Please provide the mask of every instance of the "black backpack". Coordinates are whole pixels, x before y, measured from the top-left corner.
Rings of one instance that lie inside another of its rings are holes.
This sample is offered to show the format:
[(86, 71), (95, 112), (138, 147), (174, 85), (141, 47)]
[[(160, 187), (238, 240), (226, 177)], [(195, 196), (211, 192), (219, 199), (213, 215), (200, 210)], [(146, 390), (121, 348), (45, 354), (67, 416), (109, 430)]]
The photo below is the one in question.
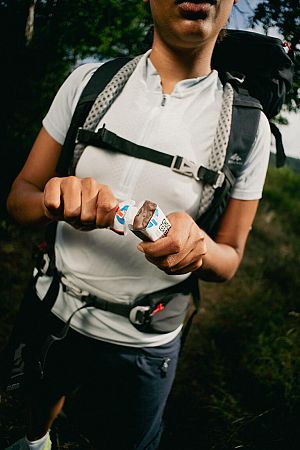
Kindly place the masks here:
[[(227, 149), (225, 163), (222, 171), (225, 175), (223, 185), (216, 188), (213, 200), (207, 211), (198, 219), (197, 223), (210, 234), (214, 235), (217, 229), (219, 220), (227, 204), (235, 181), (242, 171), (244, 163), (251, 149), (255, 139), (261, 109), (270, 120), (279, 113), (284, 102), (286, 94), (291, 86), (293, 75), (293, 63), (291, 58), (286, 52), (280, 39), (274, 38), (251, 32), (235, 30), (226, 30), (226, 36), (215, 47), (212, 60), (212, 67), (218, 70), (220, 79), (224, 84), (229, 81), (234, 88), (234, 96), (231, 131)], [(115, 74), (129, 61), (130, 57), (122, 57), (108, 62), (99, 67), (92, 77), (83, 91), (75, 110), (65, 141), (57, 168), (58, 175), (62, 176), (67, 174), (73, 157), (75, 141), (78, 136), (78, 130), (83, 124), (95, 100)], [(107, 142), (101, 141), (101, 145), (105, 145), (112, 150), (121, 151), (136, 157), (150, 160), (161, 164), (161, 153), (140, 147), (135, 149), (128, 145), (128, 141), (123, 140), (121, 145), (113, 145), (116, 141), (111, 134), (111, 138)], [(285, 159), (285, 155), (280, 132), (274, 124), (270, 121), (271, 129), (276, 139), (277, 159), (277, 167), (283, 166)], [(97, 144), (97, 138), (103, 139), (96, 133), (86, 133), (81, 130), (81, 138), (87, 143)], [(238, 154), (239, 165), (235, 163), (236, 159), (230, 157)], [(207, 178), (211, 178), (209, 172)]]

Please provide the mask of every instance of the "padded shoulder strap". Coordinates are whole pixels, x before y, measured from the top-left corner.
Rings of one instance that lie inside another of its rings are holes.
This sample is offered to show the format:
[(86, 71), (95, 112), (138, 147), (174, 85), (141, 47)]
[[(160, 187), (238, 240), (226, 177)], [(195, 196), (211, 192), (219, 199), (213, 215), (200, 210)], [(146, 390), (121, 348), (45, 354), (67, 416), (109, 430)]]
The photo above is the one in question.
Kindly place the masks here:
[(94, 102), (98, 96), (104, 89), (109, 82), (113, 77), (131, 58), (127, 57), (122, 57), (107, 62), (100, 66), (95, 72), (87, 84), (82, 93), (78, 102), (72, 118), (70, 126), (68, 130), (57, 167), (57, 171), (58, 175), (63, 176), (67, 174), (69, 166), (72, 160), (74, 149), (76, 136), (78, 128), (82, 126)]
[(254, 144), (258, 128), (262, 107), (259, 101), (248, 95), (247, 91), (238, 88), (233, 84), (235, 88), (232, 115), (231, 129), (230, 134), (223, 171), (225, 175), (225, 179), (222, 187), (216, 189), (212, 203), (208, 209), (197, 221), (198, 225), (203, 228), (206, 232), (212, 236), (216, 235), (221, 217), (227, 205), (236, 180), (242, 172), (245, 162)]
[(259, 101), (243, 92), (239, 92), (235, 91), (233, 106), (231, 130), (226, 155), (225, 164), (237, 179), (243, 168), (245, 162), (254, 144), (256, 138), (262, 107)]

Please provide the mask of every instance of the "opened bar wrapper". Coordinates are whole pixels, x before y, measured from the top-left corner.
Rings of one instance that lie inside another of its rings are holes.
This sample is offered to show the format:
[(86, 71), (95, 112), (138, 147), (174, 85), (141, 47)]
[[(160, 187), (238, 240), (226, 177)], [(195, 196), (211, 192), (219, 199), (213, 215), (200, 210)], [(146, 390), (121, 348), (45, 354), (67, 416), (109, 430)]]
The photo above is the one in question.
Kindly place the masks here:
[(135, 201), (131, 200), (127, 200), (120, 203), (116, 211), (116, 212), (113, 224), (110, 228), (111, 230), (120, 235), (122, 235), (126, 234), (126, 230), (128, 225), (128, 223), (132, 223), (133, 220), (135, 215), (138, 211), (138, 209), (135, 205)]

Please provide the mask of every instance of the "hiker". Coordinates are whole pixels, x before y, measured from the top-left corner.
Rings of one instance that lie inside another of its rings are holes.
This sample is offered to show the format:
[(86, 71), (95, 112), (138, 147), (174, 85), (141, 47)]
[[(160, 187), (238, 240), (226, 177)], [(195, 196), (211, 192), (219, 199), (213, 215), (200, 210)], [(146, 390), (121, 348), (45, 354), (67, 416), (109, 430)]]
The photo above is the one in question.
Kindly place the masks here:
[[(13, 184), (8, 200), (8, 212), (21, 224), (34, 226), (57, 223), (55, 242), (55, 269), (41, 267), (36, 274), (35, 301), (46, 299), (55, 276), (59, 279), (51, 319), (54, 330), (68, 321), (74, 311), (82, 307), (84, 297), (89, 295), (108, 308), (91, 306), (78, 310), (72, 318), (67, 336), (49, 348), (44, 364), (43, 379), (32, 383), (27, 378), (28, 428), (25, 436), (9, 449), (51, 449), (49, 430), (63, 406), (66, 395), (79, 385), (95, 380), (100, 393), (98, 414), (99, 440), (102, 449), (157, 449), (161, 438), (163, 412), (173, 383), (180, 346), (182, 322), (164, 328), (164, 320), (148, 329), (141, 327), (137, 314), (132, 321), (120, 313), (112, 312), (117, 306), (132, 304), (138, 299), (154, 292), (163, 292), (185, 305), (190, 295), (183, 289), (175, 289), (193, 273), (197, 278), (212, 281), (230, 280), (237, 271), (262, 193), (270, 152), (270, 129), (265, 116), (261, 111), (254, 144), (231, 193), (216, 235), (212, 237), (197, 225), (200, 201), (204, 191), (204, 183), (162, 165), (89, 144), (84, 147), (73, 172), (61, 177), (56, 177), (56, 168), (78, 99), (98, 65), (93, 63), (80, 66), (68, 78), (58, 92), (43, 122), (43, 126), (23, 168)], [(173, 155), (179, 155), (204, 167), (208, 164), (219, 120), (225, 90), (216, 71), (211, 69), (211, 56), (219, 34), (226, 24), (234, 0), (218, 0), (205, 3), (168, 0), (144, 0), (150, 4), (154, 27), (153, 47), (139, 59), (129, 78), (97, 124), (97, 129), (103, 128), (133, 144)], [(148, 199), (157, 203), (171, 224), (168, 234), (155, 242), (141, 241), (132, 232), (122, 237), (110, 230), (120, 203), (131, 199), (138, 203)], [(241, 162), (236, 154), (231, 159), (237, 165)], [(162, 299), (159, 306), (168, 310)]]

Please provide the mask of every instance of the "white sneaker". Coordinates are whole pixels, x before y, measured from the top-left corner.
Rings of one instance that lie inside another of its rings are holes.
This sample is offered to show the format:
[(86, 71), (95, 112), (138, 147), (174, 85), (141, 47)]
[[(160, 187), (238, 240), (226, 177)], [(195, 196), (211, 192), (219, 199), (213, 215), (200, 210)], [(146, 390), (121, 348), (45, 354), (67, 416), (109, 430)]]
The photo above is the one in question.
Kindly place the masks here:
[[(5, 450), (30, 450), (30, 448), (25, 438), (24, 437), (22, 438), (10, 446), (4, 449)], [(47, 440), (44, 444), (44, 446), (39, 450), (51, 450), (52, 446), (51, 440), (49, 434)]]

